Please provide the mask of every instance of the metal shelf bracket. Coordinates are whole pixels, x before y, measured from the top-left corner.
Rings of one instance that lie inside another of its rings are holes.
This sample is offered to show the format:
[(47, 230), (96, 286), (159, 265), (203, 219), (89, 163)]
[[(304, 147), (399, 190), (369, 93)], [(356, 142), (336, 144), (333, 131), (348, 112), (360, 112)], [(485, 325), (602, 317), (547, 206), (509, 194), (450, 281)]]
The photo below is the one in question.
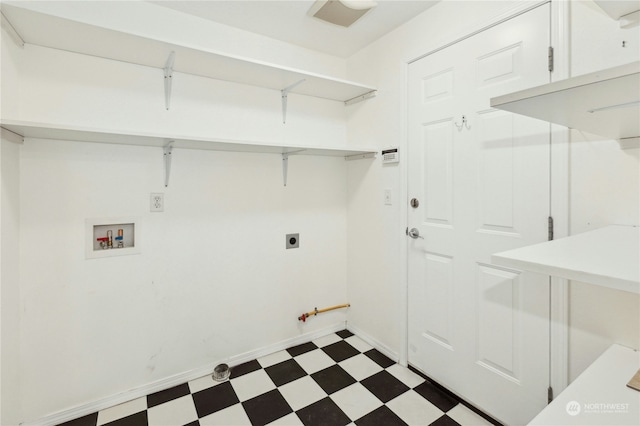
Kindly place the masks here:
[(282, 107), (283, 123), (284, 125), (286, 122), (286, 117), (287, 107), (288, 93), (294, 88), (305, 81), (307, 79), (301, 79), (301, 80), (289, 86), (288, 86), (281, 90), (282, 103)]
[(345, 101), (344, 104), (348, 106), (353, 104), (358, 103), (376, 96), (377, 92), (378, 91), (374, 90), (364, 94)]
[(284, 153), (282, 153), (282, 159), (283, 179), (283, 183), (286, 188), (287, 184), (288, 164), (288, 162), (289, 156), (300, 152), (305, 151), (305, 149), (301, 149), (297, 150)]
[(282, 161), (283, 179), (283, 183), (286, 188), (287, 182), (288, 164), (288, 160), (289, 154), (287, 153), (283, 153), (282, 156)]
[(168, 187), (169, 180), (171, 167), (172, 150), (174, 141), (169, 141), (163, 148), (164, 155), (163, 162), (164, 160), (165, 182), (165, 187)]
[(175, 52), (173, 50), (169, 56), (166, 62), (164, 69), (164, 78), (165, 100), (165, 105), (167, 111), (170, 107), (172, 84), (173, 68), (175, 56)]

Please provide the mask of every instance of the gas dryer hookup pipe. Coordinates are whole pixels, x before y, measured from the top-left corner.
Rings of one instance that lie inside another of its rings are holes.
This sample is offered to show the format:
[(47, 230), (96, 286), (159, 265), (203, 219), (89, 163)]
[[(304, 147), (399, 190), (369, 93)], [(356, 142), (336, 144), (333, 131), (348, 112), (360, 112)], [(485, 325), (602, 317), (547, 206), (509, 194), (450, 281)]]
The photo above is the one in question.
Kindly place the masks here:
[(348, 304), (343, 304), (330, 307), (322, 309), (315, 308), (312, 312), (304, 313), (300, 316), (298, 318), (299, 321), (306, 322), (306, 319), (310, 316), (329, 311), (337, 309), (350, 307), (350, 304), (346, 303)]

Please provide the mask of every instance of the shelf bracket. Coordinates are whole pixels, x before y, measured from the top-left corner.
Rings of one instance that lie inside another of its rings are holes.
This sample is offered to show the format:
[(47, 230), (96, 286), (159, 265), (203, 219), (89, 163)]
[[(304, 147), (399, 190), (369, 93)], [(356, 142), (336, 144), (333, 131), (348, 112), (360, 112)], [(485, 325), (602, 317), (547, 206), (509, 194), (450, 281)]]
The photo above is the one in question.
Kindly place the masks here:
[(281, 90), (282, 104), (282, 108), (283, 124), (287, 123), (286, 122), (287, 102), (288, 97), (288, 93), (294, 88), (305, 81), (307, 79), (301, 79), (301, 80), (289, 86), (288, 86)]
[(283, 153), (282, 156), (282, 165), (283, 177), (283, 181), (285, 188), (287, 185), (287, 181), (288, 165), (288, 161), (289, 153)]
[(165, 183), (165, 187), (168, 187), (169, 180), (171, 167), (172, 150), (174, 141), (169, 141), (163, 148), (164, 155), (164, 159)]
[(164, 78), (165, 100), (165, 105), (167, 111), (170, 107), (172, 84), (173, 68), (175, 56), (175, 52), (173, 50), (169, 56), (166, 62), (164, 69)]
[(298, 150), (286, 152), (287, 153), (282, 153), (282, 159), (283, 181), (285, 188), (287, 185), (288, 163), (289, 155), (295, 154), (306, 150), (304, 149), (298, 149)]
[(378, 91), (374, 90), (371, 91), (364, 94), (350, 99), (343, 102), (346, 106), (361, 102), (368, 99), (372, 98), (376, 96), (377, 92)]

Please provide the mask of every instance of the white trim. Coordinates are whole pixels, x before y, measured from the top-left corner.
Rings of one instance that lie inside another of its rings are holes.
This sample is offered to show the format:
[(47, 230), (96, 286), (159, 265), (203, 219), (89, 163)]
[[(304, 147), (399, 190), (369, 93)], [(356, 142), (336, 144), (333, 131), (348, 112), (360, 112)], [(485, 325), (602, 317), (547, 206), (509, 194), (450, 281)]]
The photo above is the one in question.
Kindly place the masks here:
[(399, 238), (400, 242), (399, 247), (400, 258), (405, 260), (400, 262), (399, 275), (403, 284), (400, 287), (400, 330), (401, 336), (400, 341), (399, 362), (403, 367), (408, 367), (408, 346), (409, 342), (408, 329), (409, 314), (408, 291), (409, 284), (408, 275), (409, 271), (408, 266), (408, 238), (404, 235), (404, 231), (408, 223), (408, 215), (409, 211), (408, 206), (409, 195), (408, 190), (408, 152), (409, 148), (408, 135), (408, 83), (409, 63), (402, 63), (401, 86), (405, 88), (402, 92), (401, 115), (405, 118), (401, 120), (401, 142), (399, 172), (400, 174), (400, 214), (404, 221), (400, 221)]
[[(568, 280), (551, 276), (550, 297), (550, 385), (553, 389), (554, 398), (568, 386), (569, 366), (569, 289)], [(562, 126), (551, 125), (551, 213), (554, 218), (554, 238), (561, 238), (569, 235), (569, 227), (570, 209), (569, 204), (570, 130)], [(556, 81), (570, 77), (570, 2), (562, 1), (551, 1), (551, 43), (554, 48), (554, 70), (552, 74), (552, 81)]]
[(347, 325), (347, 329), (358, 337), (395, 362), (399, 362), (400, 358), (399, 354), (391, 349), (390, 347), (376, 339), (361, 329), (355, 326)]
[(52, 426), (81, 417), (157, 392), (212, 374), (215, 366), (221, 363), (227, 363), (232, 367), (290, 347), (309, 342), (313, 340), (346, 329), (346, 322), (342, 321), (333, 325), (292, 338), (281, 341), (274, 344), (225, 359), (174, 375), (155, 382), (69, 409), (52, 414), (36, 420), (20, 423), (21, 426)]
[(569, 313), (568, 309), (569, 301), (569, 281), (561, 278), (551, 277), (551, 293), (550, 298), (551, 302), (550, 311), (551, 322), (550, 333), (550, 385), (553, 389), (553, 396), (554, 398), (568, 386), (569, 368)]
[(346, 329), (347, 325), (346, 321), (342, 321), (331, 326), (326, 327), (316, 331), (303, 334), (299, 336), (275, 343), (271, 345), (231, 357), (226, 361), (224, 361), (232, 367), (276, 352), (311, 341), (342, 330)]
[(512, 8), (492, 18), (473, 26), (454, 36), (450, 37), (448, 41), (438, 43), (433, 49), (427, 49), (427, 53), (420, 54), (416, 57), (411, 58), (406, 61), (409, 65), (432, 54), (456, 44), (464, 40), (474, 36), (500, 24), (523, 14), (538, 7), (551, 2), (551, 0), (522, 1)]

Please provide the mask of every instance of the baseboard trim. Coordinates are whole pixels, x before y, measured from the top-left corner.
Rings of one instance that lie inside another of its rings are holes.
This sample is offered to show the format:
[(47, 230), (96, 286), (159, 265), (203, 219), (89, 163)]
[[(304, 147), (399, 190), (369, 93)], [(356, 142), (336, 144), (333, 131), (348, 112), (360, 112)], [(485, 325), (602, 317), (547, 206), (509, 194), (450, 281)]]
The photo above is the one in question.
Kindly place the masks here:
[(254, 350), (237, 355), (181, 373), (120, 393), (46, 416), (37, 420), (19, 423), (23, 426), (53, 426), (94, 413), (150, 394), (164, 390), (213, 373), (215, 366), (221, 363), (227, 363), (232, 367), (254, 359), (323, 337), (346, 328), (346, 321), (342, 321), (330, 326), (291, 338)]
[(393, 350), (386, 345), (381, 342), (359, 328), (350, 324), (347, 324), (347, 329), (361, 339), (367, 343), (372, 346), (383, 354), (391, 359), (395, 362), (398, 363), (400, 359), (399, 353)]

